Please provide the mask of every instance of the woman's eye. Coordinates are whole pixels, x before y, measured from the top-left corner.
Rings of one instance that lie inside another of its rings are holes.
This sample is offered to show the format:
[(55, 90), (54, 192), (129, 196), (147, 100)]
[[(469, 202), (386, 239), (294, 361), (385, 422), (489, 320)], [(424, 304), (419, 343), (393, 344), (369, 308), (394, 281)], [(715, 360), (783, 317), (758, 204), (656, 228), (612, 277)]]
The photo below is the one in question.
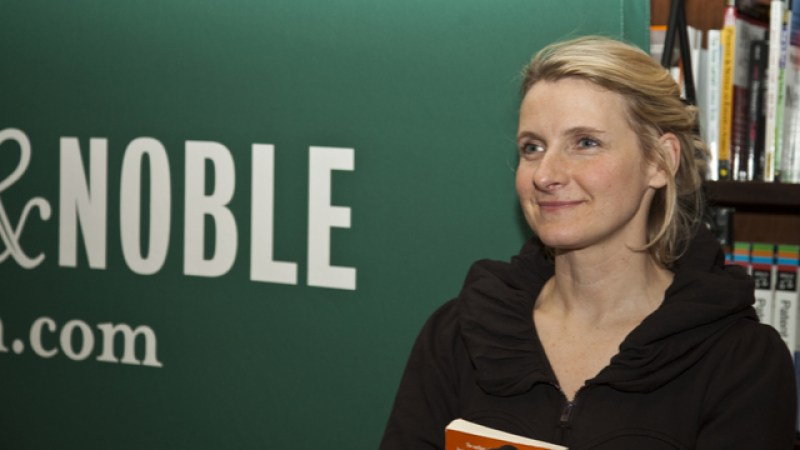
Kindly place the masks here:
[(540, 145), (532, 143), (526, 143), (522, 145), (521, 144), (520, 150), (522, 154), (528, 154), (537, 153), (542, 151), (545, 149)]
[(578, 146), (582, 148), (591, 148), (599, 146), (599, 142), (597, 140), (590, 138), (581, 138), (578, 142)]

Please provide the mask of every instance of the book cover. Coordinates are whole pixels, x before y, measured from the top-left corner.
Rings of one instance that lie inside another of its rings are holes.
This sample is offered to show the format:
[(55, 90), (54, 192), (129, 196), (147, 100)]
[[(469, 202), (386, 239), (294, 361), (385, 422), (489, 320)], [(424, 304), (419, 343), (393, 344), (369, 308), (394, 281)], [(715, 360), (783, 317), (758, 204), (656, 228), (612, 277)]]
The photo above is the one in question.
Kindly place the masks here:
[(780, 149), (779, 163), (780, 182), (800, 183), (800, 0), (793, 0), (789, 28), (784, 80), (785, 91), (784, 95), (783, 136), (783, 143)]
[(798, 350), (797, 340), (798, 336), (797, 329), (797, 323), (800, 318), (798, 304), (800, 300), (800, 291), (798, 291), (798, 270), (800, 266), (800, 245), (786, 245), (782, 244), (777, 247), (776, 257), (775, 288), (774, 294), (775, 306), (773, 317), (773, 325), (778, 331), (789, 349), (793, 353)]
[(730, 1), (725, 10), (724, 21), (720, 36), (722, 51), (722, 62), (720, 92), (720, 119), (718, 165), (718, 180), (730, 179), (730, 164), (731, 134), (733, 115), (733, 99), (734, 85), (733, 81), (736, 26), (736, 16), (735, 7)]
[(734, 179), (742, 181), (758, 180), (762, 178), (763, 168), (762, 164), (765, 133), (765, 125), (764, 96), (766, 85), (766, 77), (768, 44), (767, 40), (756, 40), (751, 43), (750, 54), (750, 65), (748, 83), (747, 124), (746, 145), (740, 147), (735, 154), (732, 162)]
[(775, 250), (775, 245), (768, 243), (753, 243), (751, 248), (750, 267), (750, 272), (755, 284), (755, 302), (754, 307), (761, 322), (767, 324), (772, 325), (772, 313), (774, 305), (774, 272), (775, 266), (774, 262)]
[(713, 180), (717, 180), (719, 172), (720, 105), (722, 50), (720, 38), (720, 30), (707, 30), (707, 49), (703, 51), (703, 55), (698, 86), (698, 95), (701, 119), (701, 131), (707, 144), (710, 156), (708, 163), (707, 178)]
[[(748, 157), (746, 153), (748, 130), (748, 106), (750, 93), (748, 87), (749, 77), (753, 66), (750, 60), (752, 42), (766, 39), (769, 25), (744, 15), (739, 15), (736, 19), (733, 79), (732, 117), (731, 121), (730, 138), (731, 178), (739, 180), (745, 180), (749, 179), (747, 168)], [(744, 178), (739, 178), (733, 166), (734, 162), (741, 157), (744, 167)]]
[(563, 450), (567, 450), (567, 447), (512, 434), (478, 424), (462, 419), (455, 419), (445, 429), (446, 450)]
[(769, 57), (767, 73), (766, 118), (765, 129), (766, 133), (764, 145), (763, 174), (761, 178), (765, 181), (774, 181), (775, 175), (775, 162), (781, 139), (776, 138), (781, 135), (782, 123), (779, 127), (779, 109), (781, 118), (783, 108), (780, 103), (784, 101), (784, 96), (782, 92), (783, 80), (782, 60), (786, 60), (781, 56), (784, 52), (786, 8), (783, 0), (771, 0), (770, 6), (769, 31)]
[[(800, 351), (796, 351), (793, 355), (794, 364), (795, 372), (795, 380), (798, 387), (800, 387)], [(800, 388), (797, 392), (797, 396), (798, 412), (796, 422), (796, 431), (800, 433)]]
[(751, 243), (742, 241), (734, 241), (732, 247), (732, 258), (730, 262), (735, 265), (739, 265), (747, 271), (747, 273), (750, 273), (750, 261)]

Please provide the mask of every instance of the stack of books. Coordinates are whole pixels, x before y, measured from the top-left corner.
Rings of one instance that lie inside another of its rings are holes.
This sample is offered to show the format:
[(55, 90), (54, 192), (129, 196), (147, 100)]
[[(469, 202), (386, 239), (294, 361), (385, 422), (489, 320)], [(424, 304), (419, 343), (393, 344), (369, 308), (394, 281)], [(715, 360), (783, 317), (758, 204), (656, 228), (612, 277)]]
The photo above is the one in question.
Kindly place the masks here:
[[(722, 29), (702, 31), (689, 27), (690, 55), (700, 117), (700, 131), (712, 154), (708, 176), (711, 180), (726, 180), (800, 183), (800, 0), (771, 0), (767, 9), (760, 0), (729, 0)], [(651, 52), (656, 57), (661, 51), (658, 42), (663, 29), (653, 27)], [(680, 60), (676, 59), (672, 72), (678, 81), (682, 81)]]

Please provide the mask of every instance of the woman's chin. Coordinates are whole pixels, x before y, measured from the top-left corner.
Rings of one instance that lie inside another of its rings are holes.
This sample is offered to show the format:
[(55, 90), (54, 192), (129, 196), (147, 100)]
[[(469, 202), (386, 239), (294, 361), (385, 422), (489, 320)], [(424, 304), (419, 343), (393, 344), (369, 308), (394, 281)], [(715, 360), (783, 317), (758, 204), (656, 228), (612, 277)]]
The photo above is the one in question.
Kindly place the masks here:
[(569, 235), (565, 235), (562, 233), (537, 233), (537, 235), (543, 244), (555, 250), (573, 250), (582, 247), (582, 242), (574, 237), (576, 236)]

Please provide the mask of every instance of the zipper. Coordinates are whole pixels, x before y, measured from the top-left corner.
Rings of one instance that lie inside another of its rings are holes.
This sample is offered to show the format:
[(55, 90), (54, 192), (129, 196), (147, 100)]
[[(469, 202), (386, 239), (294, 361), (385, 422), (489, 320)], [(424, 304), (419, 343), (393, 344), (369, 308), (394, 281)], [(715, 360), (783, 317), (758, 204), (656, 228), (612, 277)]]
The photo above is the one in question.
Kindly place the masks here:
[(575, 400), (571, 401), (567, 401), (564, 407), (560, 416), (559, 425), (560, 428), (568, 428), (571, 418), (573, 409), (575, 405)]
[(567, 434), (571, 429), (573, 417), (576, 405), (582, 391), (588, 386), (584, 385), (580, 388), (576, 392), (572, 400), (569, 399), (559, 385), (555, 384), (555, 386), (562, 395), (564, 399), (564, 406), (563, 406), (559, 417), (558, 428), (559, 443), (565, 445), (567, 441), (566, 440)]

